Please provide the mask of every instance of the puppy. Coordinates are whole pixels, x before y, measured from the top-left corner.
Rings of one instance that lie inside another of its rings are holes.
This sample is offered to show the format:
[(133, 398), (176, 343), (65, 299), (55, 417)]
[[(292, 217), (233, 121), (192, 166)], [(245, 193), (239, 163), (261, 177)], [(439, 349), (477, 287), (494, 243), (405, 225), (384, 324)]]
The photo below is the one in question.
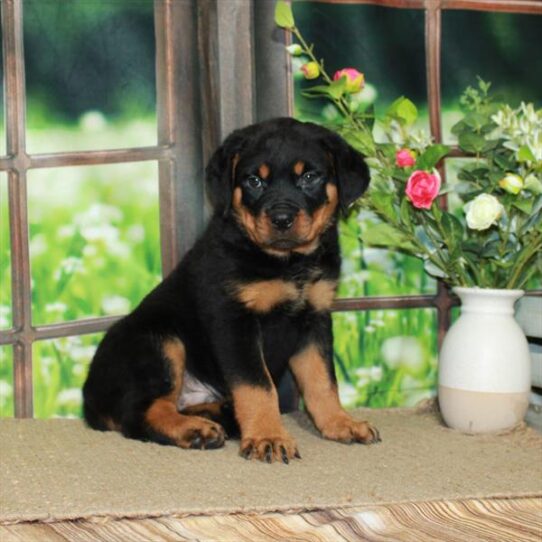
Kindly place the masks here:
[(378, 430), (368, 423), (354, 419), (340, 406), (333, 364), (330, 307), (334, 298), (340, 267), (337, 219), (365, 191), (370, 174), (362, 156), (331, 131), (314, 124), (281, 117), (234, 131), (213, 155), (206, 171), (207, 189), (215, 211), (205, 232), (174, 270), (133, 311), (110, 328), (95, 353), (83, 391), (85, 419), (90, 427), (101, 430), (117, 430), (127, 437), (190, 448), (207, 449), (222, 447), (227, 433), (240, 432), (240, 454), (246, 458), (287, 463), (299, 455), (296, 443), (281, 424), (276, 384), (290, 367), (312, 420), (325, 439), (370, 444), (380, 440)]

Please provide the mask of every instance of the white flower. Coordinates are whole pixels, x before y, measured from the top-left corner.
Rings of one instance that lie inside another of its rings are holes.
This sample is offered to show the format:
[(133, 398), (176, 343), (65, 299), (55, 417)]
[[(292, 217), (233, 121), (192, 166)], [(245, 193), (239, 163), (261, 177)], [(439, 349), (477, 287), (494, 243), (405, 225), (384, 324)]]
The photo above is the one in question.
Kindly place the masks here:
[(75, 220), (78, 226), (96, 226), (104, 224), (104, 223), (119, 222), (123, 219), (123, 211), (116, 206), (99, 203), (94, 203), (85, 212), (78, 215)]
[(424, 354), (423, 349), (418, 339), (412, 336), (396, 336), (386, 339), (383, 343), (381, 349), (381, 354), (384, 361), (388, 367), (394, 369), (405, 366), (415, 370), (420, 369), (424, 362)]
[(6, 328), (10, 326), (11, 324), (11, 319), (10, 317), (11, 313), (11, 307), (10, 307), (6, 305), (0, 305), (0, 328)]
[(124, 314), (128, 313), (131, 307), (130, 300), (121, 296), (111, 296), (103, 299), (101, 304), (104, 312), (109, 315)]
[(358, 392), (355, 387), (350, 384), (346, 383), (339, 383), (339, 396), (341, 404), (345, 407), (351, 407), (355, 406), (356, 401)]
[(76, 257), (71, 256), (61, 261), (59, 269), (55, 271), (54, 276), (55, 279), (58, 280), (62, 274), (71, 275), (83, 271), (84, 269), (83, 263), (81, 259)]
[(60, 405), (68, 405), (72, 404), (78, 405), (81, 403), (82, 393), (80, 388), (68, 388), (70, 389), (65, 389), (60, 392), (57, 396), (57, 403)]
[(69, 349), (68, 354), (75, 362), (82, 362), (89, 363), (93, 356), (96, 350), (96, 346), (92, 345), (89, 346), (77, 345)]
[(55, 303), (50, 303), (45, 305), (45, 311), (48, 313), (59, 313), (63, 314), (67, 309), (67, 305), (65, 303), (59, 302), (53, 302)]
[(81, 116), (79, 120), (79, 124), (83, 131), (93, 132), (102, 130), (106, 127), (107, 123), (105, 116), (101, 112), (97, 111), (88, 111)]
[(469, 228), (477, 230), (486, 230), (498, 221), (504, 210), (503, 206), (495, 196), (488, 194), (480, 194), (473, 200), (467, 203), (464, 207), (466, 214), (466, 221)]
[(144, 241), (145, 237), (145, 229), (141, 224), (136, 224), (129, 227), (126, 234), (128, 239), (134, 243), (138, 243)]
[(0, 404), (2, 404), (6, 403), (8, 399), (12, 396), (13, 390), (13, 386), (8, 382), (4, 380), (0, 380)]
[(36, 257), (41, 255), (45, 253), (48, 247), (46, 238), (44, 234), (41, 233), (36, 235), (30, 240), (29, 247), (30, 253), (32, 257)]
[[(355, 374), (361, 381), (365, 381), (369, 382), (374, 381), (381, 381), (383, 373), (381, 366), (372, 366), (368, 367), (361, 367), (355, 370)], [(358, 380), (358, 386), (361, 384)]]

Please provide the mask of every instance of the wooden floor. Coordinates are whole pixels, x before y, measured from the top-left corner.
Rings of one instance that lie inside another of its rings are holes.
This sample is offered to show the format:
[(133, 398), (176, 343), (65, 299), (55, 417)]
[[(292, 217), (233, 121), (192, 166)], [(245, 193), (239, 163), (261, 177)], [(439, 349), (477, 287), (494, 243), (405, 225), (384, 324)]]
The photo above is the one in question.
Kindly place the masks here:
[(482, 541), (505, 542), (542, 542), (542, 498), (523, 498), (516, 499), (467, 500), (447, 502), (431, 502), (373, 506), (351, 509), (318, 511), (299, 514), (280, 514), (209, 516), (195, 516), (183, 518), (162, 517), (153, 519), (111, 520), (101, 522), (73, 521), (54, 523), (29, 523), (0, 526), (0, 541), (5, 542), (95, 542), (160, 542), (191, 541), (251, 542), (265, 541), (312, 542), (326, 541), (413, 542), (435, 541), (444, 542), (475, 542)]

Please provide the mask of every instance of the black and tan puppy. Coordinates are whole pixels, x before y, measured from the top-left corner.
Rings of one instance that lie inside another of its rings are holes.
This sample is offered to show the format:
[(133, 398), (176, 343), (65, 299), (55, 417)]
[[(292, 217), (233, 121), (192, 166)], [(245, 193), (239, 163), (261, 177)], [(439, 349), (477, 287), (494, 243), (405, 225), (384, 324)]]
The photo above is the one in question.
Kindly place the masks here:
[(288, 367), (292, 370), (310, 416), (324, 437), (343, 442), (373, 443), (380, 439), (377, 430), (368, 423), (355, 420), (340, 406), (332, 358), (332, 335), (330, 309), (339, 275), (340, 259), (336, 224), (339, 211), (344, 210), (366, 189), (370, 177), (362, 156), (335, 134), (319, 126), (282, 117), (234, 131), (212, 157), (207, 169), (207, 187), (215, 212), (205, 232), (172, 273), (148, 295), (134, 311), (110, 328), (95, 354), (84, 389), (84, 417), (91, 427), (102, 430), (118, 430), (127, 437), (175, 445), (185, 448), (217, 448), (224, 444), (225, 432), (221, 423), (232, 411), (241, 436), (241, 455), (247, 458), (288, 461), (299, 456), (296, 444), (281, 423), (276, 385)]

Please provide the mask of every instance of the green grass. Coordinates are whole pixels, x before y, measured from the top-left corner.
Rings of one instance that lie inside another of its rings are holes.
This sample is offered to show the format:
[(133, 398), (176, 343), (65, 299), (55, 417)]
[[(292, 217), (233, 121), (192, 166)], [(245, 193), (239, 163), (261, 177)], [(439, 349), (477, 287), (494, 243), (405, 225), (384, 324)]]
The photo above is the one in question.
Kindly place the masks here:
[[(130, 164), (34, 170), (29, 173), (28, 180), (33, 324), (44, 324), (128, 312), (160, 279), (160, 258), (157, 169), (154, 163)], [(337, 313), (333, 317), (336, 365), (341, 397), (349, 407), (364, 405), (383, 407), (411, 404), (434, 393), (436, 368), (436, 328), (434, 311), (426, 309)], [(339, 290), (339, 296), (399, 295), (435, 292), (435, 283), (427, 278), (417, 260), (386, 251), (363, 248), (359, 238), (364, 228), (370, 226), (369, 217), (353, 215), (342, 226), (343, 275)], [(33, 348), (34, 408), (36, 417), (80, 416), (81, 388), (92, 355), (102, 334), (36, 342)], [(5, 174), (1, 184), (0, 221), (0, 277), (2, 284), (0, 295), (0, 325), (7, 328), (11, 325), (9, 235), (8, 228)], [(137, 121), (132, 128), (127, 124), (102, 131), (101, 147), (131, 146), (136, 127), (143, 141), (150, 141), (154, 132), (154, 122)], [(13, 415), (12, 351), (9, 346), (0, 349), (0, 416)], [(57, 127), (49, 130), (56, 149), (64, 138), (71, 148), (83, 148), (85, 142), (77, 141), (79, 130)], [(44, 137), (42, 131), (29, 137)], [(89, 136), (83, 131), (81, 136), (86, 142)], [(121, 137), (124, 132), (130, 134), (126, 140)]]

